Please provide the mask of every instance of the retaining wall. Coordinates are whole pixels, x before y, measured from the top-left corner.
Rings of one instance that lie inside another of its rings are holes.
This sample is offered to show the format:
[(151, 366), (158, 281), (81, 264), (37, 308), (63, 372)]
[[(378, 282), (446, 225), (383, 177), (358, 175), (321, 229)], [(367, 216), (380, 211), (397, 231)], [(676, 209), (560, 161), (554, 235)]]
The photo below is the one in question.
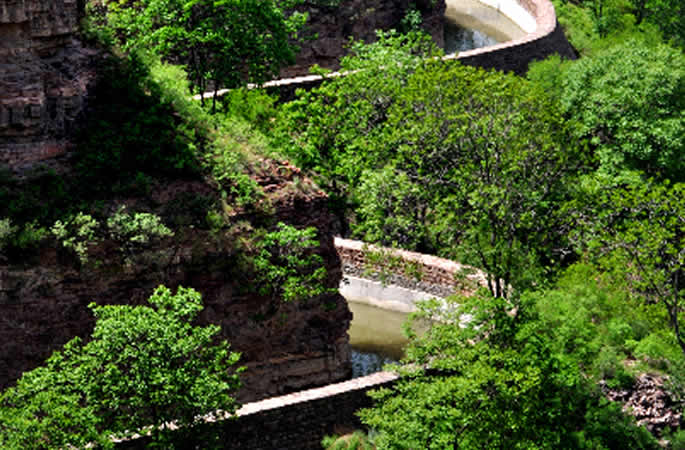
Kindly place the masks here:
[[(372, 389), (394, 386), (400, 376), (391, 372), (379, 372), (368, 376), (246, 404), (232, 416), (209, 418), (198, 434), (218, 436), (223, 448), (241, 450), (296, 450), (321, 449), (321, 441), (324, 436), (363, 427), (355, 412), (372, 404), (367, 392)], [(432, 296), (425, 287), (451, 292), (471, 293), (477, 285), (485, 283), (485, 274), (469, 266), (435, 256), (365, 244), (361, 241), (335, 238), (335, 247), (347, 273), (364, 273), (364, 277), (374, 276), (368, 270), (371, 258), (377, 263), (379, 254), (386, 258), (394, 258), (414, 265), (421, 272), (420, 281), (413, 279), (395, 268), (391, 285), (359, 277), (347, 276), (353, 282), (341, 286), (341, 293), (352, 298), (367, 297), (372, 300), (384, 299), (382, 308), (412, 310), (414, 301)], [(142, 449), (149, 445), (149, 438), (145, 437), (118, 443), (117, 448)], [(199, 437), (197, 442), (183, 444), (196, 448), (203, 448)], [(389, 294), (394, 299), (397, 307), (386, 303)], [(458, 274), (468, 272), (460, 282)]]
[[(296, 450), (321, 449), (321, 441), (323, 437), (341, 429), (359, 428), (361, 424), (354, 413), (359, 409), (371, 405), (371, 399), (365, 394), (371, 389), (392, 386), (398, 378), (396, 374), (389, 372), (379, 372), (368, 376), (305, 391), (246, 404), (232, 418), (206, 423), (207, 431), (217, 432), (225, 449), (248, 450)], [(141, 438), (136, 440), (120, 443), (117, 448), (142, 449), (149, 443), (147, 438)], [(196, 442), (192, 445), (197, 448), (203, 448), (203, 442)]]
[(509, 71), (522, 75), (526, 73), (531, 62), (544, 59), (553, 54), (557, 54), (566, 59), (577, 59), (577, 54), (566, 38), (560, 26), (557, 21), (553, 5), (548, 0), (520, 0), (521, 5), (536, 19), (536, 29), (522, 38), (487, 47), (467, 51), (456, 54), (446, 56), (445, 59), (457, 59), (464, 64), (489, 69), (494, 69), (507, 72)]
[(416, 311), (416, 302), (423, 300), (439, 297), (438, 295), (433, 294), (423, 291), (402, 287), (394, 284), (386, 284), (381, 282), (353, 276), (346, 276), (341, 283), (339, 290), (341, 294), (349, 302), (361, 303), (377, 307), (385, 310), (389, 310), (404, 313), (410, 313)]
[[(364, 242), (336, 237), (334, 244), (342, 263), (344, 275), (379, 281), (408, 289), (427, 293), (439, 296), (444, 296), (455, 293), (465, 295), (471, 294), (480, 286), (487, 286), (486, 274), (476, 268), (443, 258), (404, 250), (386, 248), (368, 244)], [(379, 263), (379, 259), (388, 261), (387, 270)], [(407, 265), (398, 264), (392, 259), (398, 259), (410, 265), (407, 271)], [(369, 261), (373, 255), (373, 262)]]
[(537, 60), (542, 60), (553, 54), (558, 54), (565, 59), (577, 59), (576, 52), (567, 40), (556, 18), (554, 7), (549, 0), (514, 0), (532, 15), (535, 21), (535, 29), (522, 38), (490, 46), (446, 56), (445, 59), (457, 59), (467, 65), (499, 70), (507, 72), (511, 71), (520, 75), (525, 74), (530, 63)]

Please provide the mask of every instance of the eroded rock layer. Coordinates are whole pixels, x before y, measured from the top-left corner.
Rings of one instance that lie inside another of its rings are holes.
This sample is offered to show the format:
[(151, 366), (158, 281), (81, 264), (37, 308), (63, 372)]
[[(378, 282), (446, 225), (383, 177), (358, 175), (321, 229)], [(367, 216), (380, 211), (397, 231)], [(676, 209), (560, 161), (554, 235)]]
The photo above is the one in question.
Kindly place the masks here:
[(59, 168), (59, 158), (68, 152), (68, 138), (84, 108), (88, 89), (95, 77), (93, 62), (95, 51), (85, 48), (76, 35), (83, 5), (78, 0), (8, 0), (0, 3), (0, 167), (20, 175), (41, 164), (55, 168)]
[[(18, 260), (0, 257), (0, 388), (10, 385), (25, 371), (40, 365), (44, 359), (74, 336), (88, 337), (95, 322), (87, 304), (144, 304), (157, 285), (193, 287), (202, 294), (205, 307), (199, 319), (200, 324), (217, 324), (221, 326), (221, 336), (230, 342), (233, 349), (242, 353), (241, 364), (249, 367), (243, 377), (244, 387), (239, 396), (241, 401), (248, 401), (342, 380), (351, 373), (348, 330), (351, 315), (346, 302), (336, 289), (342, 276), (340, 263), (330, 230), (333, 217), (327, 209), (325, 196), (312, 185), (310, 193), (298, 191), (294, 186), (297, 169), (286, 166), (289, 175), (262, 181), (264, 190), (272, 194), (274, 213), (255, 219), (253, 213), (236, 213), (232, 220), (233, 226), (222, 230), (199, 229), (190, 225), (173, 227), (175, 235), (156, 246), (127, 255), (113, 242), (101, 242), (90, 249), (88, 263), (80, 267), (70, 254), (54, 243)], [(332, 292), (310, 300), (285, 303), (278, 299), (258, 294), (249, 262), (244, 261), (246, 249), (236, 243), (253, 237), (249, 230), (256, 221), (269, 229), (282, 222), (299, 227), (317, 226), (320, 246), (315, 250), (323, 259), (328, 275), (326, 283)], [(114, 200), (104, 208), (113, 211), (124, 202), (130, 210), (151, 210), (170, 223), (177, 212), (190, 210), (195, 199), (213, 196), (213, 190), (202, 181), (170, 181), (156, 187), (146, 198)]]

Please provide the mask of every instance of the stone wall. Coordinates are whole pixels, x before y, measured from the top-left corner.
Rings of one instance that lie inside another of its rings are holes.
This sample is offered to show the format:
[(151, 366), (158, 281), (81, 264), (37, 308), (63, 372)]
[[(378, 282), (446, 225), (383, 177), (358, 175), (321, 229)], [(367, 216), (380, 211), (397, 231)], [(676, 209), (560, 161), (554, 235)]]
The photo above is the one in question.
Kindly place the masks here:
[(566, 59), (576, 59), (577, 55), (575, 51), (567, 40), (557, 21), (553, 5), (547, 0), (517, 0), (536, 20), (536, 29), (522, 38), (487, 47), (461, 52), (455, 55), (450, 55), (445, 59), (458, 59), (463, 64), (508, 72), (509, 71), (522, 75), (526, 73), (531, 62), (544, 59), (553, 54), (557, 54)]
[(11, 0), (0, 3), (0, 169), (7, 169), (21, 175), (25, 171), (42, 163), (56, 169), (60, 167), (58, 159), (68, 153), (68, 139), (73, 131), (86, 103), (87, 92), (95, 77), (93, 62), (96, 52), (85, 48), (77, 38), (76, 34), (83, 7), (82, 1), (72, 0)]
[[(392, 386), (398, 378), (396, 374), (388, 372), (379, 372), (374, 374), (348, 381), (244, 405), (232, 419), (209, 422), (206, 427), (219, 434), (224, 445), (222, 448), (236, 450), (321, 450), (321, 439), (340, 430), (359, 428), (361, 423), (354, 413), (361, 408), (371, 406), (371, 399), (365, 394), (372, 389)], [(138, 449), (146, 448), (147, 438), (120, 443), (117, 448)], [(203, 442), (198, 442), (200, 449)]]
[[(344, 274), (382, 281), (409, 289), (429, 293), (439, 296), (446, 296), (453, 293), (467, 295), (473, 292), (479, 286), (487, 286), (486, 274), (473, 267), (461, 264), (454, 261), (429, 255), (403, 250), (381, 247), (358, 241), (336, 237), (334, 243), (343, 265)], [(384, 268), (378, 265), (379, 255), (381, 260), (395, 258), (411, 264), (407, 270), (407, 266), (392, 262)], [(370, 253), (374, 253), (373, 264), (369, 258)]]

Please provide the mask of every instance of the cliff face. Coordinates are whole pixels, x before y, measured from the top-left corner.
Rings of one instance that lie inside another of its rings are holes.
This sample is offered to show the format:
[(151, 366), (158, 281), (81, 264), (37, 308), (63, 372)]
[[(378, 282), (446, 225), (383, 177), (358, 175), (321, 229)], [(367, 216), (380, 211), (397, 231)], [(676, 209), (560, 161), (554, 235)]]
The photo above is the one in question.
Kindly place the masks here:
[[(89, 336), (94, 323), (88, 304), (143, 304), (157, 285), (163, 284), (174, 289), (178, 285), (193, 287), (202, 294), (205, 307), (200, 317), (201, 324), (213, 323), (221, 326), (221, 336), (230, 342), (233, 349), (242, 353), (241, 364), (248, 367), (242, 378), (245, 386), (238, 397), (243, 402), (342, 380), (350, 374), (348, 329), (351, 315), (344, 299), (337, 291), (306, 301), (287, 303), (258, 295), (250, 286), (254, 279), (249, 267), (241, 264), (236, 242), (249, 236), (242, 227), (256, 219), (249, 214), (237, 214), (231, 222), (240, 225), (220, 232), (198, 229), (191, 226), (173, 227), (176, 235), (157, 246), (126, 257), (113, 242), (102, 242), (89, 253), (89, 263), (79, 269), (58, 246), (47, 247), (20, 262), (0, 264), (0, 387), (10, 385), (25, 371), (40, 365), (44, 359), (74, 336)], [(323, 259), (328, 273), (327, 286), (336, 289), (341, 279), (341, 266), (329, 231), (333, 217), (327, 210), (325, 197), (321, 192), (302, 193), (293, 188), (294, 179), (285, 175), (278, 179), (262, 180), (264, 190), (275, 195), (273, 215), (257, 219), (272, 225), (281, 221), (298, 227), (315, 226), (319, 231), (320, 246), (316, 251)], [(161, 215), (172, 205), (181, 210), (192, 208), (192, 198), (212, 194), (212, 189), (201, 181), (172, 181), (141, 199), (124, 199), (132, 211), (158, 204), (156, 212)], [(297, 169), (287, 168), (296, 174)]]
[(307, 2), (298, 9), (309, 14), (304, 30), (305, 38), (312, 38), (298, 44), (300, 48), (295, 64), (282, 70), (280, 76), (285, 77), (307, 74), (310, 66), (316, 64), (329, 69), (339, 69), (339, 59), (348, 52), (345, 47), (351, 37), (368, 42), (373, 42), (376, 38), (375, 30), (398, 29), (406, 13), (413, 4), (421, 14), (423, 29), (432, 36), (437, 45), (444, 46), (443, 21), (445, 2), (440, 0), (341, 0), (338, 5), (327, 6), (320, 2)]
[[(143, 304), (157, 285), (192, 287), (202, 293), (205, 306), (200, 322), (221, 325), (221, 335), (243, 354), (241, 363), (248, 366), (239, 400), (245, 401), (341, 380), (350, 374), (349, 349), (347, 331), (351, 317), (347, 304), (337, 292), (304, 302), (283, 304), (249, 290), (253, 275), (240, 267), (236, 241), (250, 235), (236, 225), (234, 231), (217, 233), (187, 224), (175, 224), (175, 237), (126, 259), (112, 242), (100, 242), (91, 253), (91, 263), (81, 269), (55, 244), (11, 260), (0, 254), (0, 389), (12, 384), (24, 372), (41, 364), (44, 359), (74, 336), (89, 336), (94, 322), (87, 304)], [(88, 96), (96, 79), (97, 51), (86, 48), (76, 34), (84, 0), (5, 0), (0, 3), (0, 169), (23, 179), (33, 169), (45, 165), (69, 176), (69, 143), (88, 103), (95, 105), (97, 100)], [(272, 212), (257, 218), (250, 214), (237, 214), (231, 221), (269, 227), (280, 221), (300, 227), (317, 226), (321, 244), (317, 251), (323, 258), (328, 272), (327, 286), (336, 289), (341, 278), (340, 262), (335, 251), (330, 230), (333, 217), (328, 211), (325, 196), (308, 182), (293, 178), (296, 168), (279, 166), (276, 176), (259, 181), (274, 203)], [(117, 204), (127, 204), (133, 210), (151, 211), (168, 218), (172, 209), (181, 213), (194, 207), (185, 200), (217, 197), (217, 190), (202, 181), (168, 180), (159, 184), (143, 198), (103, 199), (104, 208), (113, 213)], [(302, 192), (301, 185), (307, 185), (309, 193)], [(23, 181), (28, 187), (35, 178)]]
[(88, 89), (94, 78), (93, 61), (94, 51), (85, 48), (76, 36), (77, 29), (83, 6), (82, 0), (5, 0), (0, 5), (0, 167), (19, 174), (40, 164), (59, 169), (59, 157), (68, 152), (68, 137), (84, 107)]

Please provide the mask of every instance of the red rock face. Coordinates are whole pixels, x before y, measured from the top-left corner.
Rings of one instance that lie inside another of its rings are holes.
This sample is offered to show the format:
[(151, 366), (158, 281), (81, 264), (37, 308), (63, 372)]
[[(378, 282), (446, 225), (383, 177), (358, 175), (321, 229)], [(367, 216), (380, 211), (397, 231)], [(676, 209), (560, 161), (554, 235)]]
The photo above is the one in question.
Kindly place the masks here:
[[(124, 263), (112, 243), (101, 243), (92, 258), (99, 264), (79, 270), (63, 258), (58, 249), (47, 247), (17, 263), (5, 264), (0, 254), (0, 389), (13, 383), (22, 372), (38, 366), (44, 359), (74, 336), (89, 336), (93, 326), (93, 318), (87, 306), (90, 302), (142, 304), (159, 284), (193, 287), (202, 293), (205, 305), (200, 322), (221, 325), (222, 334), (243, 357), (242, 363), (248, 366), (239, 400), (245, 401), (341, 380), (350, 374), (348, 330), (351, 314), (344, 299), (336, 292), (308, 302), (287, 304), (273, 312), (273, 299), (261, 297), (248, 289), (250, 275), (235, 269), (236, 254), (229, 239), (218, 240), (206, 231), (187, 229), (175, 230), (176, 236), (161, 247), (143, 252), (131, 263)], [(3, 0), (0, 4), (0, 168), (21, 177), (42, 166), (68, 171), (69, 140), (86, 106), (89, 91), (96, 77), (95, 63), (98, 52), (85, 47), (76, 33), (83, 5), (81, 0)], [(333, 218), (327, 208), (325, 196), (320, 192), (295, 195), (289, 173), (259, 183), (276, 196), (273, 221), (318, 228), (321, 245), (318, 251), (324, 259), (329, 274), (328, 286), (336, 289), (341, 277), (340, 262), (334, 248), (331, 229)], [(151, 194), (160, 206), (175, 201), (168, 185), (164, 191)], [(179, 189), (212, 190), (206, 185), (191, 187), (186, 184)]]
[(95, 76), (92, 60), (96, 52), (85, 48), (76, 36), (82, 5), (76, 0), (10, 0), (0, 3), (0, 167), (20, 175), (42, 164), (59, 169), (58, 157), (68, 153), (68, 137), (84, 107), (88, 89)]
[[(175, 235), (156, 247), (143, 250), (126, 259), (115, 243), (101, 242), (89, 253), (89, 264), (79, 269), (57, 245), (48, 245), (35, 254), (26, 255), (21, 261), (4, 262), (0, 254), (0, 389), (12, 385), (22, 372), (36, 368), (53, 352), (75, 336), (88, 337), (92, 331), (94, 319), (87, 305), (92, 302), (100, 304), (143, 304), (158, 285), (191, 287), (202, 293), (204, 308), (198, 320), (202, 324), (218, 324), (221, 328), (221, 338), (228, 340), (234, 350), (242, 353), (241, 364), (249, 367), (242, 377), (244, 387), (239, 394), (239, 401), (249, 401), (343, 380), (351, 374), (348, 330), (351, 316), (345, 299), (335, 291), (307, 301), (287, 303), (257, 294), (248, 264), (243, 264), (235, 242), (249, 235), (242, 232), (218, 234), (190, 227), (174, 228)], [(322, 257), (328, 274), (326, 287), (337, 288), (342, 276), (340, 260), (335, 250), (331, 230), (334, 217), (328, 210), (326, 196), (313, 188), (309, 193), (297, 192), (292, 187), (294, 169), (292, 174), (262, 181), (264, 190), (274, 194), (274, 211), (267, 222), (274, 224), (284, 222), (299, 227), (317, 226), (320, 245), (316, 252)], [(172, 181), (142, 199), (125, 199), (131, 208), (136, 208), (135, 200), (160, 205), (156, 213), (161, 214), (166, 205), (177, 201), (186, 193), (212, 194), (211, 188), (200, 181)], [(231, 223), (255, 221), (249, 214), (238, 214)]]

